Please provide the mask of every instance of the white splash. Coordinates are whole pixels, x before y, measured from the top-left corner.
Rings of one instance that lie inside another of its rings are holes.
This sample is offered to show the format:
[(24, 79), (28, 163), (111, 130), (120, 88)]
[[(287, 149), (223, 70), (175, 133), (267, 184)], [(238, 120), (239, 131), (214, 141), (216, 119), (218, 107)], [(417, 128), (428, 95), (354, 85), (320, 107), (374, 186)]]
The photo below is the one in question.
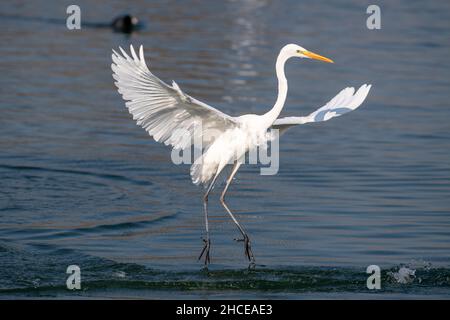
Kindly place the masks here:
[(412, 283), (415, 279), (416, 278), (415, 274), (416, 270), (415, 269), (411, 269), (407, 267), (402, 267), (397, 271), (399, 272), (389, 272), (389, 273), (398, 283), (405, 284)]
[(123, 271), (116, 271), (118, 272), (114, 272), (113, 275), (115, 277), (120, 278), (124, 278), (126, 277), (126, 273)]

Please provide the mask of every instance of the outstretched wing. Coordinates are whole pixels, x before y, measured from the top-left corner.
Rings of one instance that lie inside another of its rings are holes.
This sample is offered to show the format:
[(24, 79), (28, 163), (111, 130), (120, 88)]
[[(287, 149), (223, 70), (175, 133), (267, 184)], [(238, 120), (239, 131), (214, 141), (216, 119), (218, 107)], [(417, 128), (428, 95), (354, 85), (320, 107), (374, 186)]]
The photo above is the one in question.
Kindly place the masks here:
[(184, 149), (191, 146), (193, 140), (200, 137), (204, 148), (214, 141), (220, 133), (238, 125), (233, 118), (206, 104), (197, 100), (181, 91), (177, 84), (173, 82), (171, 87), (150, 72), (145, 62), (142, 45), (140, 48), (138, 57), (133, 47), (130, 45), (131, 57), (120, 47), (121, 55), (113, 50), (112, 58), (113, 62), (111, 66), (118, 91), (126, 101), (126, 106), (139, 126), (143, 127), (156, 141), (172, 146), (177, 149)]
[(325, 105), (307, 116), (303, 117), (286, 117), (278, 119), (274, 122), (271, 128), (274, 129), (279, 129), (282, 133), (292, 126), (306, 123), (326, 121), (332, 118), (342, 115), (358, 108), (366, 98), (371, 87), (371, 85), (364, 84), (355, 93), (355, 89), (352, 86), (344, 89)]

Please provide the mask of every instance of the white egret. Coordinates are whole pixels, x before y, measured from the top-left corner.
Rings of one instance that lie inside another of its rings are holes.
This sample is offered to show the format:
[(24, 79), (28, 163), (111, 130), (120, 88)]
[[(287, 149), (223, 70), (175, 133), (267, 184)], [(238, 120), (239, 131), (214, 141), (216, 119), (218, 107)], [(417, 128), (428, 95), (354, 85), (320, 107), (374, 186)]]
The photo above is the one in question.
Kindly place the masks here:
[(178, 149), (190, 148), (195, 138), (200, 138), (203, 144), (202, 155), (194, 161), (190, 171), (193, 183), (208, 185), (203, 201), (206, 233), (199, 260), (204, 256), (205, 266), (210, 262), (210, 241), (208, 219), (208, 197), (219, 175), (226, 165), (232, 163), (232, 169), (220, 198), (221, 203), (243, 236), (245, 254), (252, 265), (255, 261), (248, 236), (225, 202), (225, 195), (235, 175), (245, 158), (246, 153), (256, 148), (272, 136), (267, 132), (272, 129), (279, 129), (281, 133), (292, 126), (313, 122), (325, 121), (355, 109), (364, 101), (371, 87), (370, 85), (363, 85), (356, 91), (350, 87), (343, 90), (325, 105), (306, 117), (287, 117), (278, 119), (284, 105), (288, 90), (288, 86), (284, 70), (285, 63), (289, 58), (296, 57), (314, 59), (332, 63), (330, 59), (311, 52), (296, 44), (288, 44), (282, 48), (276, 61), (276, 73), (278, 80), (278, 96), (272, 109), (262, 115), (250, 114), (234, 117), (228, 115), (184, 93), (174, 81), (171, 86), (165, 83), (149, 71), (144, 58), (142, 45), (137, 56), (134, 47), (130, 45), (131, 57), (120, 47), (121, 55), (113, 50), (112, 59), (113, 78), (120, 94), (126, 102), (126, 106), (139, 126), (143, 127), (155, 140)]

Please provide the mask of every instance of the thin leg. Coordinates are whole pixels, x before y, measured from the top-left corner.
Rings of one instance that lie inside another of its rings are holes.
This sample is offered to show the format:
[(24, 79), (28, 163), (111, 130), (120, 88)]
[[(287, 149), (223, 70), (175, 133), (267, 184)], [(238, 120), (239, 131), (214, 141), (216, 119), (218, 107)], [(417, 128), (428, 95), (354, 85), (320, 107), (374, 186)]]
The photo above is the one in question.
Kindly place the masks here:
[(220, 199), (221, 203), (228, 213), (238, 228), (244, 238), (240, 241), (244, 241), (245, 254), (252, 265), (256, 264), (255, 263), (255, 259), (251, 247), (250, 240), (247, 234), (244, 229), (237, 220), (225, 202), (225, 196), (228, 189), (231, 183), (241, 164), (240, 162), (235, 162), (231, 173), (226, 182), (226, 185), (221, 195)]
[(198, 260), (200, 260), (201, 259), (204, 254), (205, 256), (205, 261), (204, 261), (206, 268), (210, 262), (210, 240), (209, 233), (208, 214), (208, 210), (207, 206), (208, 202), (208, 198), (209, 194), (212, 189), (219, 174), (216, 174), (213, 179), (208, 188), (203, 198), (204, 212), (205, 218), (205, 222), (206, 236), (203, 240), (204, 244), (204, 246), (199, 256)]

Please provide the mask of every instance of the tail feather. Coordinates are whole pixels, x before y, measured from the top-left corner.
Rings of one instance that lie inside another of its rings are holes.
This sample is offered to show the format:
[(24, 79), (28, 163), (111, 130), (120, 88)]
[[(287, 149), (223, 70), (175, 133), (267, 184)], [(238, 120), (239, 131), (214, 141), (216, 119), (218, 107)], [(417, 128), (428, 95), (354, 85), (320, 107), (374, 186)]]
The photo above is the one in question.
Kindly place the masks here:
[(196, 185), (203, 184), (205, 185), (209, 183), (216, 173), (219, 166), (214, 164), (208, 163), (203, 162), (204, 155), (200, 157), (199, 157), (192, 165), (190, 169), (191, 178), (193, 183)]

